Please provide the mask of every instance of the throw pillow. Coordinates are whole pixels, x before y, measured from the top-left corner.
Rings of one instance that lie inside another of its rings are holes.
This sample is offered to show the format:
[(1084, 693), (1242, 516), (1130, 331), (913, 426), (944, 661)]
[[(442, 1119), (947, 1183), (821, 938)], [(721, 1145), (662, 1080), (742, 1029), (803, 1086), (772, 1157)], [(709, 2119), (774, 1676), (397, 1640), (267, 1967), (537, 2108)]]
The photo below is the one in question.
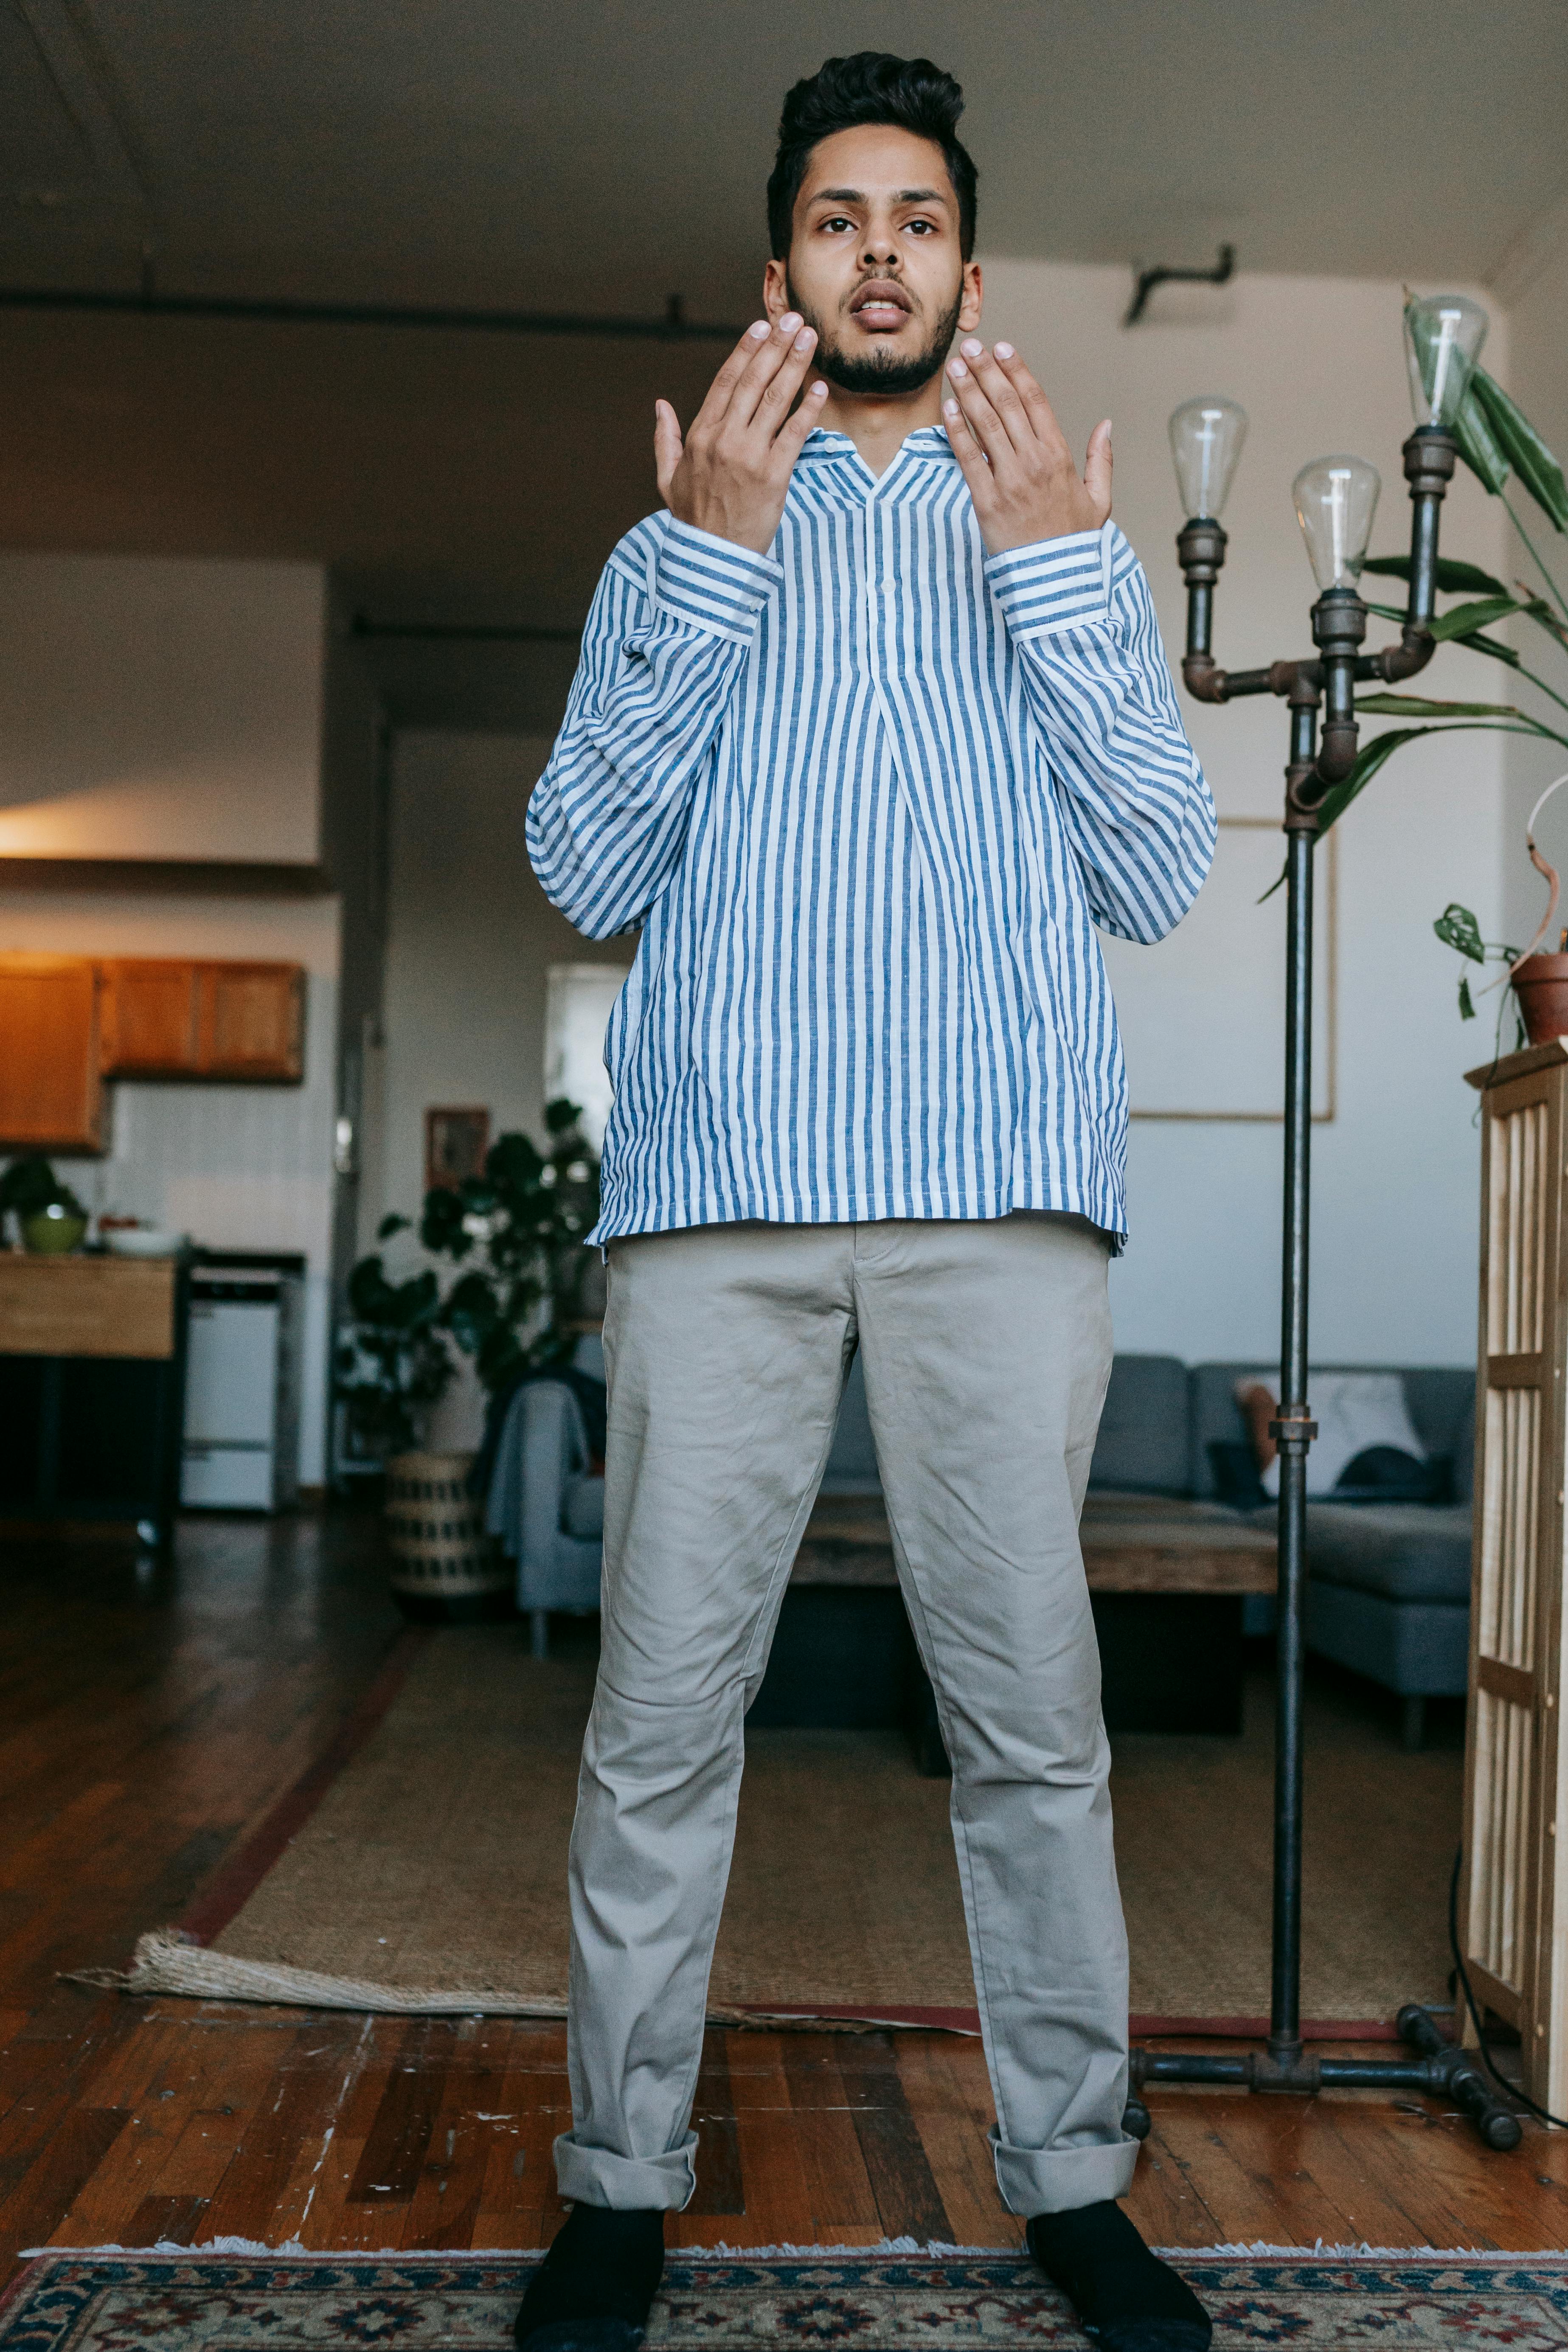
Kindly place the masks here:
[[(1342, 1473), (1361, 1454), (1373, 1447), (1394, 1448), (1424, 1465), (1427, 1453), (1411, 1421), (1401, 1376), (1396, 1372), (1350, 1371), (1312, 1374), (1309, 1386), (1309, 1402), (1320, 1432), (1308, 1454), (1307, 1491), (1310, 1497), (1325, 1500), (1334, 1490)], [(1278, 1397), (1278, 1373), (1255, 1370), (1237, 1382), (1237, 1396), (1258, 1386)], [(1278, 1458), (1260, 1465), (1260, 1482), (1268, 1497), (1279, 1494)]]

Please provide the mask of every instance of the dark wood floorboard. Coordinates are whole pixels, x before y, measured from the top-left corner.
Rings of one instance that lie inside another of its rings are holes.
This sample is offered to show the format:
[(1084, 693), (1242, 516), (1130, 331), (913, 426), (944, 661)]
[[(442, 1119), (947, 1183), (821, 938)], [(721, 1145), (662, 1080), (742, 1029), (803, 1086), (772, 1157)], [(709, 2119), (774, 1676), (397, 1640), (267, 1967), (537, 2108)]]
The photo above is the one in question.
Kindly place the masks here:
[[(65, 1969), (123, 1967), (139, 1931), (175, 1920), (332, 1738), (374, 1684), (401, 1626), (385, 1596), (374, 1520), (332, 1515), (286, 1521), (186, 1521), (169, 1563), (150, 1568), (110, 1544), (9, 1547), (0, 1558), (0, 2275), (28, 2244), (199, 2243), (223, 2234), (324, 2249), (538, 2246), (559, 2223), (550, 2144), (571, 2119), (563, 2028), (523, 2020), (409, 2020), (126, 1998), (61, 1980)], [(979, 2043), (949, 2034), (710, 2033), (697, 2097), (701, 2188), (668, 2228), (673, 2244), (875, 2243), (886, 2234), (996, 2246), (1016, 2242), (1022, 2225), (1001, 2209), (986, 2140), (992, 2108)], [(1518, 2154), (1494, 2157), (1439, 2103), (1363, 2094), (1268, 2100), (1168, 2089), (1161, 2093), (1129, 2206), (1155, 2242), (1197, 2246), (1252, 2240), (1541, 2249), (1568, 2242), (1568, 2141), (1531, 2126)]]

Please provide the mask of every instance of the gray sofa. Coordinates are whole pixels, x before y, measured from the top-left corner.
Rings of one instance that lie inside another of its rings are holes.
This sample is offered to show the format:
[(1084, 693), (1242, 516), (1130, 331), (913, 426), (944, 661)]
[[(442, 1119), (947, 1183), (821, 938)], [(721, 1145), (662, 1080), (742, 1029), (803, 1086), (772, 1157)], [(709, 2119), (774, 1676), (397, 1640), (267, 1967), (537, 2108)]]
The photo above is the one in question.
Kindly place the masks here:
[[(1468, 1368), (1323, 1366), (1317, 1369), (1397, 1370), (1413, 1423), (1429, 1453), (1450, 1460), (1453, 1500), (1444, 1505), (1309, 1503), (1307, 1634), (1309, 1648), (1375, 1681), (1402, 1698), (1406, 1743), (1419, 1746), (1428, 1696), (1462, 1695), (1467, 1687), (1475, 1380)], [(1140, 1491), (1214, 1499), (1218, 1492), (1210, 1444), (1245, 1444), (1247, 1433), (1234, 1394), (1237, 1379), (1258, 1362), (1205, 1363), (1189, 1370), (1173, 1358), (1121, 1355), (1115, 1361), (1090, 1477), (1090, 1491)], [(1262, 1598), (1248, 1604), (1248, 1631), (1271, 1629), (1273, 1603)], [(1275, 1506), (1257, 1515), (1272, 1518)]]
[[(1426, 1698), (1466, 1691), (1468, 1659), (1474, 1375), (1468, 1369), (1371, 1367), (1399, 1371), (1414, 1424), (1430, 1453), (1451, 1458), (1454, 1498), (1448, 1505), (1311, 1503), (1309, 1507), (1308, 1642), (1312, 1651), (1370, 1677), (1403, 1699), (1405, 1740), (1419, 1745)], [(549, 1611), (586, 1611), (597, 1605), (603, 1524), (603, 1480), (592, 1475), (581, 1414), (570, 1390), (540, 1381), (521, 1390), (513, 1402), (489, 1494), (489, 1523), (517, 1562), (517, 1604), (531, 1620), (536, 1649), (544, 1648)], [(1258, 1360), (1186, 1366), (1175, 1358), (1125, 1354), (1115, 1359), (1090, 1475), (1090, 1491), (1216, 1498), (1211, 1443), (1246, 1444), (1247, 1432), (1234, 1396), (1235, 1381)], [(822, 1488), (826, 1495), (877, 1493), (879, 1484), (859, 1361), (852, 1370)], [(1260, 1595), (1245, 1603), (1247, 1632), (1271, 1631), (1274, 1602)], [(577, 1368), (602, 1377), (602, 1349), (587, 1337), (577, 1346)]]

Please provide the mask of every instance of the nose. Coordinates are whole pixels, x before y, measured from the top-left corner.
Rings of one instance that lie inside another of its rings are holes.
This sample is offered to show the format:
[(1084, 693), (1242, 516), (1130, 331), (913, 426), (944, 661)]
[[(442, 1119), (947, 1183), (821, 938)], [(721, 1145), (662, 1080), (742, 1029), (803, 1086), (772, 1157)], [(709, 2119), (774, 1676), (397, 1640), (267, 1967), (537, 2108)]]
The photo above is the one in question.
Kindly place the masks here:
[(898, 251), (895, 238), (889, 230), (868, 230), (862, 255), (862, 267), (883, 275), (897, 268)]

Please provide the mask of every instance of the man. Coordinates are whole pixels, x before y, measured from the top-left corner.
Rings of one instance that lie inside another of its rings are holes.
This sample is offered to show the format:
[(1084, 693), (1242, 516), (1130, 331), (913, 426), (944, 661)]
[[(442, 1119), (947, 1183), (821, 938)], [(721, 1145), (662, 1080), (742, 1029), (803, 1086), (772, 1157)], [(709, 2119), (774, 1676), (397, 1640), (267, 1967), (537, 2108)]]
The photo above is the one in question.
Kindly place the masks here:
[(1186, 911), (1213, 854), (1214, 806), (1181, 727), (1143, 574), (1110, 520), (1110, 425), (1096, 427), (1080, 478), (1044, 393), (1009, 344), (981, 345), (973, 165), (956, 136), (960, 89), (932, 65), (867, 53), (829, 62), (786, 100), (770, 194), (766, 310), (721, 371), (688, 436), (660, 401), (654, 446), (665, 508), (620, 542), (599, 586), (564, 728), (528, 811), (530, 853), (549, 897), (589, 936), (643, 931), (605, 1045), (616, 1092), (603, 1165), (609, 1390), (602, 1655), (573, 1834), (570, 2061), (574, 2125), (555, 2143), (559, 2186), (575, 2205), (529, 2292), (517, 2327), (530, 2352), (626, 2352), (637, 2343), (662, 2269), (662, 2217), (694, 2191), (690, 2109), (742, 1761), (742, 1727), (858, 1347), (901, 1583), (953, 1763), (952, 1821), (998, 2123), (992, 2136), (1000, 2189), (1038, 2258), (1110, 2352), (1202, 2352), (1208, 2321), (1121, 2211), (1137, 2147), (1123, 2133), (1128, 1992), (1094, 1636), (1076, 1528), (1110, 1360), (1106, 1263), (1121, 1233), (1126, 1088), (1094, 926), (1152, 942)]

